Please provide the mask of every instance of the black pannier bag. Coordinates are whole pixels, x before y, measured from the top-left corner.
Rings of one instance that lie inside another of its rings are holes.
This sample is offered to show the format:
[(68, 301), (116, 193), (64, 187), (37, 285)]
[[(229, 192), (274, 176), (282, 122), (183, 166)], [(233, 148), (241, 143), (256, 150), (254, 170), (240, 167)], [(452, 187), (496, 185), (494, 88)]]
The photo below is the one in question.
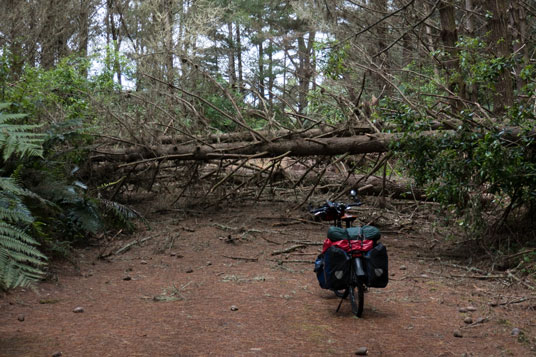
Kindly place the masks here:
[(315, 262), (315, 266), (314, 271), (316, 273), (317, 277), (320, 287), (324, 289), (328, 289), (325, 279), (324, 262), (324, 254), (320, 254), (317, 258)]
[(385, 288), (388, 283), (388, 257), (386, 248), (379, 242), (374, 248), (364, 254), (365, 271), (367, 276), (367, 286), (377, 288)]
[(325, 250), (323, 259), (324, 261), (324, 277), (323, 282), (326, 289), (330, 289), (337, 290), (344, 289), (348, 286), (348, 282), (350, 273), (350, 266), (351, 258), (343, 249), (333, 246)]

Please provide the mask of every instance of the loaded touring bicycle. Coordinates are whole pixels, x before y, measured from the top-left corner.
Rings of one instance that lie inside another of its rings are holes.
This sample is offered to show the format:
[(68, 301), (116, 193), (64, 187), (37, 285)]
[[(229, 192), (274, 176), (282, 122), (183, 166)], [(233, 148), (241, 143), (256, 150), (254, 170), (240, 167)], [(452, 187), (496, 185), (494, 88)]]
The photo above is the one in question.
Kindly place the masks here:
[[(379, 229), (373, 226), (351, 227), (352, 223), (357, 217), (346, 213), (348, 209), (362, 204), (357, 198), (356, 193), (352, 190), (351, 194), (354, 198), (355, 203), (347, 204), (328, 201), (321, 207), (310, 211), (317, 219), (335, 222), (330, 228), (323, 245), (322, 253), (316, 258), (314, 270), (321, 288), (332, 290), (341, 300), (336, 311), (339, 311), (343, 301), (348, 297), (351, 303), (352, 311), (356, 316), (361, 317), (363, 312), (365, 290), (370, 287), (383, 288), (388, 285), (388, 259), (386, 247), (379, 241), (381, 235)], [(345, 222), (345, 228), (342, 227), (342, 222)]]

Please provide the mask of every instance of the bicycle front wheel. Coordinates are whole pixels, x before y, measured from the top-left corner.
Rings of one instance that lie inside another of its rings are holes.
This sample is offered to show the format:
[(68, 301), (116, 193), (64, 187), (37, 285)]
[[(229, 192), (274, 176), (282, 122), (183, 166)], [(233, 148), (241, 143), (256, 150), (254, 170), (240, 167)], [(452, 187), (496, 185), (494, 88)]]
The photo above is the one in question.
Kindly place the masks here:
[(349, 293), (352, 310), (352, 311), (357, 317), (361, 317), (363, 312), (364, 302), (364, 287), (362, 283), (358, 283), (357, 285), (352, 285), (349, 289)]

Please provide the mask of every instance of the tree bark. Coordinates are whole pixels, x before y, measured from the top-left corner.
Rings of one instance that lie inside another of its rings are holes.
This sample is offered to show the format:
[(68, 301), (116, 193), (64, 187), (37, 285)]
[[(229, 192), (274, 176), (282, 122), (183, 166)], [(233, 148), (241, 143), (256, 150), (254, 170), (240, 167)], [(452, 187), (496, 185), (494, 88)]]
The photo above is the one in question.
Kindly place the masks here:
[(238, 86), (240, 90), (241, 93), (244, 93), (243, 82), (243, 69), (242, 58), (241, 37), (240, 24), (236, 22), (235, 28), (236, 26), (236, 50), (237, 58), (238, 80)]
[[(283, 155), (298, 157), (319, 155), (324, 156), (332, 156), (346, 154), (355, 154), (385, 152), (389, 150), (389, 145), (404, 134), (394, 134), (381, 133), (348, 137), (318, 138), (302, 138), (272, 142), (253, 142), (223, 143), (211, 145), (175, 145), (144, 147), (136, 147), (121, 151), (105, 152), (98, 153), (91, 158), (92, 161), (101, 162), (105, 161), (129, 163), (156, 160), (211, 160), (235, 158), (254, 158), (277, 157)], [(444, 135), (446, 131), (421, 132), (420, 136), (435, 136)]]
[(56, 38), (56, 18), (59, 13), (57, 6), (57, 0), (48, 0), (44, 13), (45, 15), (44, 23), (40, 35), (41, 51), (40, 56), (41, 56), (40, 60), (41, 66), (45, 69), (49, 69), (53, 67), (55, 63), (56, 58), (55, 51), (56, 48), (54, 39)]
[(236, 87), (237, 78), (236, 74), (235, 55), (235, 49), (233, 37), (234, 34), (233, 29), (233, 24), (229, 21), (227, 24), (228, 36), (227, 40), (228, 44), (228, 75), (229, 83), (232, 87)]
[[(165, 63), (165, 73), (168, 83), (175, 83), (174, 53), (174, 44), (173, 33), (174, 29), (173, 2), (172, 0), (164, 0), (162, 5), (164, 14), (164, 33)], [(169, 92), (172, 92), (171, 88)]]
[[(490, 47), (495, 57), (499, 57), (508, 58), (512, 53), (511, 48), (511, 40), (508, 29), (507, 22), (508, 16), (507, 12), (508, 6), (508, 2), (504, 0), (494, 0), (492, 1), (485, 1), (485, 7), (492, 15), (488, 21)], [(503, 113), (507, 106), (513, 105), (514, 101), (513, 82), (507, 65), (500, 73), (495, 87), (494, 100), (494, 113)]]
[(312, 30), (308, 35), (307, 44), (303, 35), (299, 36), (297, 40), (298, 42), (298, 60), (299, 65), (297, 69), (297, 78), (299, 90), (298, 95), (298, 112), (303, 113), (308, 104), (308, 97), (309, 87), (314, 71), (311, 61), (313, 54), (313, 46), (316, 33)]
[[(79, 0), (79, 15), (78, 13), (79, 21), (78, 46), (78, 55), (84, 58), (86, 58), (88, 54), (89, 40), (89, 34), (90, 12), (90, 5), (92, 3), (85, 0)], [(84, 69), (83, 74), (86, 78), (88, 74), (86, 66)]]
[[(348, 128), (335, 130), (329, 127), (316, 128), (300, 132), (285, 129), (273, 131), (263, 130), (258, 131), (259, 134), (269, 139), (281, 138), (286, 139), (324, 137), (331, 137), (335, 136), (342, 137), (347, 137), (359, 134), (372, 133), (373, 129), (368, 125), (354, 126)], [(201, 143), (213, 143), (230, 142), (247, 141), (251, 139), (251, 132), (248, 131), (244, 132), (237, 132), (216, 134), (212, 134), (197, 137), (187, 135), (169, 136), (161, 137), (159, 142), (162, 144), (181, 144), (193, 141)]]
[[(455, 16), (455, 8), (450, 2), (444, 1), (440, 1), (439, 10), (441, 27), (441, 31), (440, 35), (441, 41), (447, 54), (444, 64), (446, 71), (447, 69), (448, 88), (451, 92), (458, 95), (462, 98), (465, 98), (465, 90), (463, 78), (455, 75), (460, 72), (458, 58), (458, 52), (456, 48), (456, 42), (458, 41), (458, 37)], [(462, 103), (455, 98), (451, 100), (451, 105), (456, 112), (462, 109)]]
[(516, 1), (512, 5), (512, 13), (510, 19), (510, 26), (513, 30), (514, 47), (513, 48), (514, 53), (518, 53), (521, 52), (521, 59), (516, 66), (516, 87), (518, 91), (521, 91), (527, 82), (519, 75), (525, 66), (529, 64), (530, 60), (529, 53), (529, 48), (530, 46), (527, 42), (527, 31), (528, 27), (527, 22), (527, 16), (526, 11), (523, 5)]

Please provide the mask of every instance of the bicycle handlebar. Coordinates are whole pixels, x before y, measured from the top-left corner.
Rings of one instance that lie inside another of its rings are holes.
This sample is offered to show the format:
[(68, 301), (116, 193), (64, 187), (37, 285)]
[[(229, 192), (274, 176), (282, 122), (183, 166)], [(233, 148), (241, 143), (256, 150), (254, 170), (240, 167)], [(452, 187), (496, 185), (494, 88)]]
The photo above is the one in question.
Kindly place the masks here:
[(322, 206), (318, 208), (309, 210), (315, 217), (319, 217), (320, 219), (329, 221), (330, 220), (336, 220), (341, 218), (345, 215), (346, 210), (351, 208), (361, 206), (362, 202), (355, 196), (356, 201), (352, 203), (347, 204), (340, 202), (333, 202), (329, 200), (326, 200), (326, 203)]

